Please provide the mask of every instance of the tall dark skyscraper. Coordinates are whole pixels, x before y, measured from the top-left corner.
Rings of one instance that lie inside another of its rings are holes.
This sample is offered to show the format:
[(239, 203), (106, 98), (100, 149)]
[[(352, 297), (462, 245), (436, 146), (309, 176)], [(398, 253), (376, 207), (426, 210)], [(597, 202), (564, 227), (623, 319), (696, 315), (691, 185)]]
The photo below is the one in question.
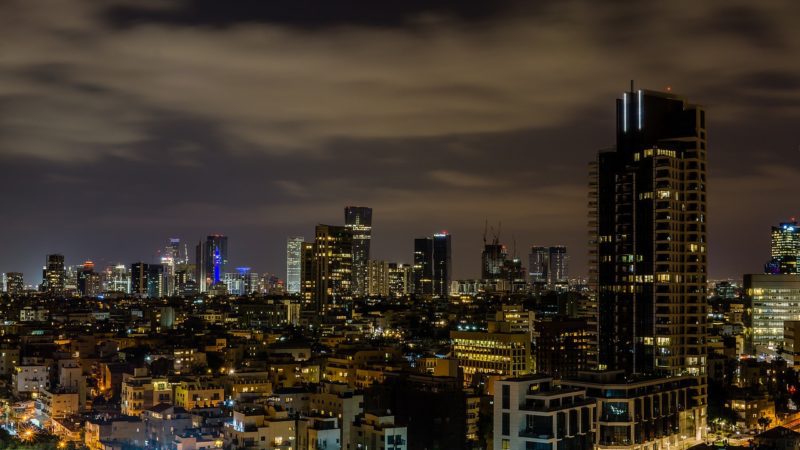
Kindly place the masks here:
[(164, 286), (164, 267), (160, 264), (150, 264), (140, 262), (131, 264), (131, 293), (136, 296), (151, 298), (158, 298), (165, 295)]
[(800, 225), (794, 220), (791, 222), (781, 223), (778, 227), (773, 226), (771, 234), (771, 260), (765, 265), (765, 272), (773, 274), (798, 274), (798, 259), (800, 256)]
[(599, 152), (596, 162), (592, 163), (590, 228), (595, 245), (590, 253), (591, 277), (597, 288), (599, 363), (601, 368), (623, 370), (627, 373), (654, 374), (668, 376), (689, 375), (697, 378), (693, 406), (705, 406), (706, 368), (706, 205), (706, 115), (703, 109), (674, 94), (632, 89), (617, 100), (617, 148)]
[(497, 280), (503, 278), (505, 263), (508, 255), (505, 246), (501, 244), (495, 239), (493, 243), (484, 245), (484, 249), (481, 255), (481, 278), (484, 280)]
[(418, 295), (429, 295), (435, 298), (441, 298), (445, 299), (449, 297), (452, 272), (451, 243), (451, 235), (446, 232), (441, 232), (430, 237), (414, 239), (414, 264), (413, 268), (414, 292)]
[(131, 293), (137, 296), (143, 297), (147, 295), (147, 279), (149, 272), (149, 264), (141, 262), (131, 264)]
[(196, 265), (198, 285), (200, 292), (205, 292), (213, 286), (221, 282), (224, 273), (228, 262), (228, 240), (227, 236), (217, 234), (207, 236), (206, 241), (198, 244), (196, 252)]
[(53, 294), (61, 294), (64, 292), (66, 283), (66, 271), (64, 261), (64, 256), (59, 254), (51, 254), (47, 256), (46, 265), (43, 270), (43, 284), (42, 282), (43, 291)]
[(452, 273), (451, 238), (450, 234), (446, 232), (442, 232), (433, 235), (433, 291), (434, 297), (445, 299), (449, 298)]
[(530, 282), (535, 285), (542, 286), (546, 285), (548, 282), (549, 258), (549, 250), (547, 247), (533, 246), (529, 255), (529, 272)]
[(78, 268), (77, 275), (77, 288), (79, 293), (83, 296), (97, 296), (100, 292), (100, 275), (94, 271), (94, 263), (91, 261), (86, 261), (83, 265)]
[(533, 246), (529, 255), (529, 274), (530, 282), (536, 286), (547, 286), (551, 288), (558, 285), (565, 285), (569, 282), (568, 275), (568, 258), (566, 246), (553, 246), (549, 247)]
[(549, 248), (548, 269), (548, 282), (551, 286), (568, 284), (569, 280), (568, 273), (568, 259), (567, 248), (564, 246), (553, 246)]
[(367, 295), (368, 265), (370, 258), (370, 252), (372, 221), (372, 208), (355, 206), (349, 206), (345, 208), (345, 227), (351, 231), (353, 244), (352, 253), (353, 263), (352, 268), (353, 278), (353, 294), (358, 297)]
[(418, 295), (433, 295), (433, 239), (429, 237), (424, 238), (418, 238), (414, 240), (413, 275), (414, 293)]

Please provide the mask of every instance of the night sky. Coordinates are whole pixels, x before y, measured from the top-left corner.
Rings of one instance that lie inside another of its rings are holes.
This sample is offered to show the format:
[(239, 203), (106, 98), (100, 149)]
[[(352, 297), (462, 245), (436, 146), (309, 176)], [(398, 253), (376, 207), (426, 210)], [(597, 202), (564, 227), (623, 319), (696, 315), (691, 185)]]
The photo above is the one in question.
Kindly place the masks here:
[(195, 243), (209, 233), (228, 234), (231, 264), (284, 275), (285, 237), (291, 235), (313, 236), (315, 223), (342, 224), (345, 204), (373, 206), (373, 257), (410, 263), (414, 238), (445, 229), (453, 235), (455, 277), (478, 278), (484, 224), (502, 222), (501, 240), (526, 260), (529, 245), (568, 245), (573, 276), (586, 272), (587, 164), (599, 149), (614, 145), (614, 102), (635, 78), (637, 88), (671, 89), (709, 110), (709, 229), (711, 278), (759, 272), (769, 256), (769, 226), (800, 213), (797, 194), (800, 175), (800, 8), (796, 0), (479, 2), (463, 1), (236, 1), (201, 0), (185, 1), (4, 0), (0, 5), (0, 236), (0, 272), (24, 271), (27, 283), (39, 283), (46, 253), (64, 252), (68, 264), (151, 261), (171, 236)]

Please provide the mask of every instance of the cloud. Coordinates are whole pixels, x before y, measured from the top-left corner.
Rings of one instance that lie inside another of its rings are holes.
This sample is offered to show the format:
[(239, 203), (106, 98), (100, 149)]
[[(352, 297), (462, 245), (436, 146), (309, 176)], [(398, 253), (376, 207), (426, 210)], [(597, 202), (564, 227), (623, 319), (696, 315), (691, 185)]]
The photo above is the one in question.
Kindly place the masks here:
[[(34, 8), (18, 0), (6, 8), (11, 26), (0, 33), (7, 45), (0, 68), (4, 74), (0, 98), (15, 114), (3, 114), (0, 125), (8, 137), (0, 146), (0, 154), (22, 153), (54, 158), (97, 158), (101, 152), (120, 153), (130, 144), (147, 137), (147, 116), (154, 111), (202, 117), (224, 131), (228, 148), (247, 148), (276, 155), (298, 152), (317, 157), (335, 139), (388, 139), (400, 137), (435, 137), (471, 133), (495, 133), (533, 127), (557, 127), (569, 121), (573, 112), (616, 96), (631, 76), (653, 86), (669, 84), (690, 96), (715, 103), (714, 117), (729, 120), (744, 112), (736, 100), (737, 79), (774, 81), (775, 73), (794, 73), (786, 66), (800, 64), (782, 57), (797, 51), (798, 39), (791, 39), (794, 24), (785, 13), (787, 2), (770, 2), (756, 9), (743, 2), (714, 2), (690, 8), (680, 1), (667, 8), (647, 1), (636, 7), (614, 4), (599, 9), (582, 2), (549, 3), (534, 10), (510, 2), (498, 8), (438, 1), (432, 9), (416, 1), (402, 7), (354, 8), (330, 15), (328, 2), (302, 2), (305, 6), (263, 6), (263, 1), (223, 8), (218, 2), (198, 1), (142, 8), (128, 2), (107, 8), (89, 1), (67, 2), (53, 0), (44, 8)], [(406, 28), (390, 26), (376, 13), (402, 22), (429, 12), (443, 19)], [(704, 88), (731, 80), (724, 104), (703, 94)], [(307, 18), (314, 23), (314, 15), (331, 20), (324, 30), (309, 32), (294, 19)], [(208, 21), (224, 20), (226, 26), (197, 27)], [(108, 27), (102, 19), (112, 16), (114, 25), (124, 22), (125, 28)], [(797, 114), (800, 105), (788, 104), (786, 113)], [(783, 48), (782, 52), (765, 52), (764, 45)], [(483, 19), (465, 27), (474, 17)], [(759, 61), (745, 66), (743, 60)]]
[[(727, 230), (715, 217), (738, 221), (755, 230), (792, 202), (780, 192), (790, 177), (769, 167), (797, 168), (796, 122), (800, 115), (799, 59), (786, 56), (800, 53), (797, 10), (792, 0), (635, 2), (501, 2), (403, 2), (393, 5), (353, 1), (331, 13), (331, 2), (216, 2), (209, 0), (161, 1), (9, 0), (0, 7), (0, 164), (5, 168), (0, 188), (18, 193), (5, 201), (14, 213), (0, 228), (21, 233), (23, 244), (47, 233), (50, 246), (79, 234), (88, 240), (113, 228), (151, 240), (176, 227), (203, 234), (205, 228), (238, 230), (255, 240), (272, 236), (282, 246), (282, 236), (322, 221), (341, 221), (341, 205), (352, 202), (373, 205), (385, 237), (374, 242), (383, 255), (404, 254), (408, 236), (446, 227), (457, 235), (459, 273), (469, 273), (485, 219), (501, 221), (521, 245), (566, 241), (573, 249), (573, 267), (581, 273), (585, 240), (585, 164), (597, 149), (613, 144), (613, 102), (632, 77), (641, 87), (667, 87), (709, 107), (712, 227)], [(748, 208), (765, 216), (735, 212), (729, 205), (741, 197), (734, 179), (741, 177), (766, 199), (760, 178), (775, 184), (767, 202), (746, 196)], [(733, 274), (760, 251), (753, 245), (738, 258), (718, 258), (712, 270)], [(731, 231), (716, 231), (711, 253), (727, 256), (738, 250)], [(271, 258), (262, 264), (280, 267), (280, 251), (269, 253), (253, 244), (239, 250), (252, 258)], [(35, 228), (29, 223), (62, 223), (60, 228)], [(72, 189), (82, 179), (80, 200)], [(121, 245), (116, 232), (107, 241)]]
[(502, 180), (494, 179), (488, 177), (449, 170), (434, 170), (428, 173), (431, 178), (443, 184), (456, 187), (469, 188), (494, 187), (504, 184)]
[(369, 0), (341, 0), (335, 3), (322, 0), (299, 0), (287, 3), (279, 2), (265, 2), (257, 0), (241, 0), (233, 4), (224, 5), (214, 0), (188, 0), (175, 3), (172, 8), (157, 7), (135, 3), (119, 5), (110, 8), (104, 15), (115, 27), (130, 27), (142, 22), (152, 22), (175, 26), (202, 26), (218, 28), (232, 27), (244, 23), (259, 23), (292, 26), (309, 29), (346, 26), (394, 27), (409, 26), (428, 16), (444, 15), (471, 21), (481, 21), (502, 11), (512, 2), (502, 0), (490, 3), (468, 0), (439, 0), (435, 1), (411, 0), (400, 2), (379, 4)]

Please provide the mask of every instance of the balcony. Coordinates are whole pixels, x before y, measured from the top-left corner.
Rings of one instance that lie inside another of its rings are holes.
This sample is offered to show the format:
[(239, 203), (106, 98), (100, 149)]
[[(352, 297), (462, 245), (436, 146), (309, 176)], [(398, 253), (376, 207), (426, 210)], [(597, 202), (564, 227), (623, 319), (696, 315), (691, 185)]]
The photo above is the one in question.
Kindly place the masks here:
[(554, 439), (552, 429), (545, 429), (531, 428), (527, 428), (519, 431), (519, 437), (539, 439)]

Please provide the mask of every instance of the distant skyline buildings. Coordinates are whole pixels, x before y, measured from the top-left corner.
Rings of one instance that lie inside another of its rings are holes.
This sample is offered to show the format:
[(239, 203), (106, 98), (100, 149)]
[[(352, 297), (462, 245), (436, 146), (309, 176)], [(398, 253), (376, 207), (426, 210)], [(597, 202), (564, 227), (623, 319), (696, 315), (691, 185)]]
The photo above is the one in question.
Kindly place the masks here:
[(312, 303), (312, 308), (319, 312), (325, 311), (337, 307), (348, 307), (353, 295), (352, 287), (353, 245), (353, 237), (351, 231), (343, 226), (320, 224), (315, 227), (315, 239), (313, 245), (309, 248), (304, 247), (303, 255), (304, 259), (303, 265), (307, 268), (304, 272), (303, 287), (307, 294), (306, 298)]
[(413, 273), (414, 287), (414, 293), (418, 295), (429, 296), (436, 298), (447, 298), (450, 293), (450, 283), (452, 279), (452, 254), (451, 235), (444, 231), (428, 237), (414, 239)]
[(163, 279), (164, 269), (161, 264), (150, 264), (142, 262), (132, 263), (130, 270), (131, 276), (131, 294), (143, 298), (158, 298), (164, 295), (164, 286)]
[(500, 279), (503, 275), (505, 263), (507, 256), (507, 251), (505, 246), (501, 244), (495, 239), (491, 244), (484, 244), (484, 249), (481, 255), (481, 279), (486, 280), (493, 280)]
[(286, 245), (286, 291), (291, 294), (296, 294), (301, 292), (302, 261), (302, 246), (305, 241), (304, 236), (296, 236), (287, 238)]
[(536, 286), (543, 286), (552, 287), (556, 285), (566, 285), (569, 281), (569, 275), (568, 264), (569, 258), (566, 246), (532, 246), (530, 251), (528, 260), (529, 266), (528, 270), (529, 282)]
[(765, 272), (772, 274), (798, 274), (798, 261), (800, 258), (800, 226), (796, 220), (792, 219), (792, 221), (781, 223), (777, 226), (773, 226), (771, 230), (771, 259), (765, 266)]
[(372, 226), (372, 217), (373, 211), (371, 207), (355, 206), (348, 206), (344, 208), (345, 220), (345, 226), (352, 233), (353, 245), (352, 251), (353, 265), (353, 294), (359, 296), (367, 295), (369, 277), (368, 268), (370, 257)]
[(204, 242), (197, 243), (196, 252), (196, 261), (197, 279), (200, 292), (205, 292), (222, 281), (222, 277), (226, 270), (228, 263), (228, 240), (227, 236), (219, 234), (208, 235)]
[(60, 294), (64, 292), (66, 285), (66, 270), (64, 256), (60, 254), (51, 254), (46, 256), (46, 264), (43, 269), (43, 291), (53, 294)]
[[(130, 265), (131, 261), (146, 261), (152, 263), (162, 263), (161, 258), (170, 243), (164, 244), (162, 239), (156, 239), (152, 242), (142, 241), (141, 247), (150, 249), (138, 253), (132, 258), (120, 257), (118, 252), (112, 251), (104, 253), (94, 252), (79, 249), (65, 253), (65, 269), (70, 266), (75, 267), (87, 259), (93, 259), (98, 265), (97, 272), (106, 267), (118, 264)], [(279, 248), (272, 244), (254, 258), (242, 255), (249, 243), (236, 240), (235, 260), (228, 259), (230, 264), (251, 266), (260, 273), (273, 273), (285, 280), (286, 254), (286, 237), (276, 237)], [(458, 280), (475, 279), (481, 277), (481, 268), (476, 262), (474, 250), (476, 245), (480, 245), (482, 230), (463, 237), (469, 244), (472, 250), (464, 251), (460, 233), (458, 243), (453, 248), (453, 278)], [(408, 252), (408, 240), (414, 237), (408, 233), (399, 240), (390, 235), (371, 245), (371, 255), (377, 250), (377, 255), (373, 259), (411, 263), (413, 258)], [(7, 262), (2, 267), (3, 273), (17, 272), (25, 274), (26, 288), (39, 287), (42, 281), (42, 256), (46, 251), (38, 255), (20, 254), (15, 262)], [(712, 275), (711, 279), (741, 279), (742, 273), (758, 273), (765, 270), (765, 264), (769, 258), (764, 251), (764, 245), (770, 245), (762, 223), (761, 246), (762, 257), (752, 259), (748, 270), (722, 277)], [(579, 246), (574, 249), (569, 249), (568, 274), (573, 279), (581, 279), (586, 277), (587, 273), (583, 271), (580, 250), (584, 246)], [(180, 238), (181, 247), (179, 259), (184, 261), (188, 252), (189, 257), (188, 266), (190, 273), (189, 279), (197, 282), (197, 275), (194, 244), (186, 251), (186, 241), (197, 243), (197, 238)], [(391, 252), (387, 249), (388, 241), (406, 241), (405, 251)], [(532, 266), (522, 250), (520, 256), (529, 277)], [(53, 249), (61, 249), (65, 245), (56, 245)], [(530, 243), (522, 241), (521, 248)], [(182, 269), (176, 266), (176, 270), (187, 270), (187, 266)], [(35, 257), (36, 261), (27, 262)], [(574, 258), (578, 258), (577, 265)]]
[(8, 294), (13, 295), (21, 294), (25, 290), (23, 273), (19, 272), (9, 272), (5, 274), (5, 282), (6, 284), (5, 289)]

